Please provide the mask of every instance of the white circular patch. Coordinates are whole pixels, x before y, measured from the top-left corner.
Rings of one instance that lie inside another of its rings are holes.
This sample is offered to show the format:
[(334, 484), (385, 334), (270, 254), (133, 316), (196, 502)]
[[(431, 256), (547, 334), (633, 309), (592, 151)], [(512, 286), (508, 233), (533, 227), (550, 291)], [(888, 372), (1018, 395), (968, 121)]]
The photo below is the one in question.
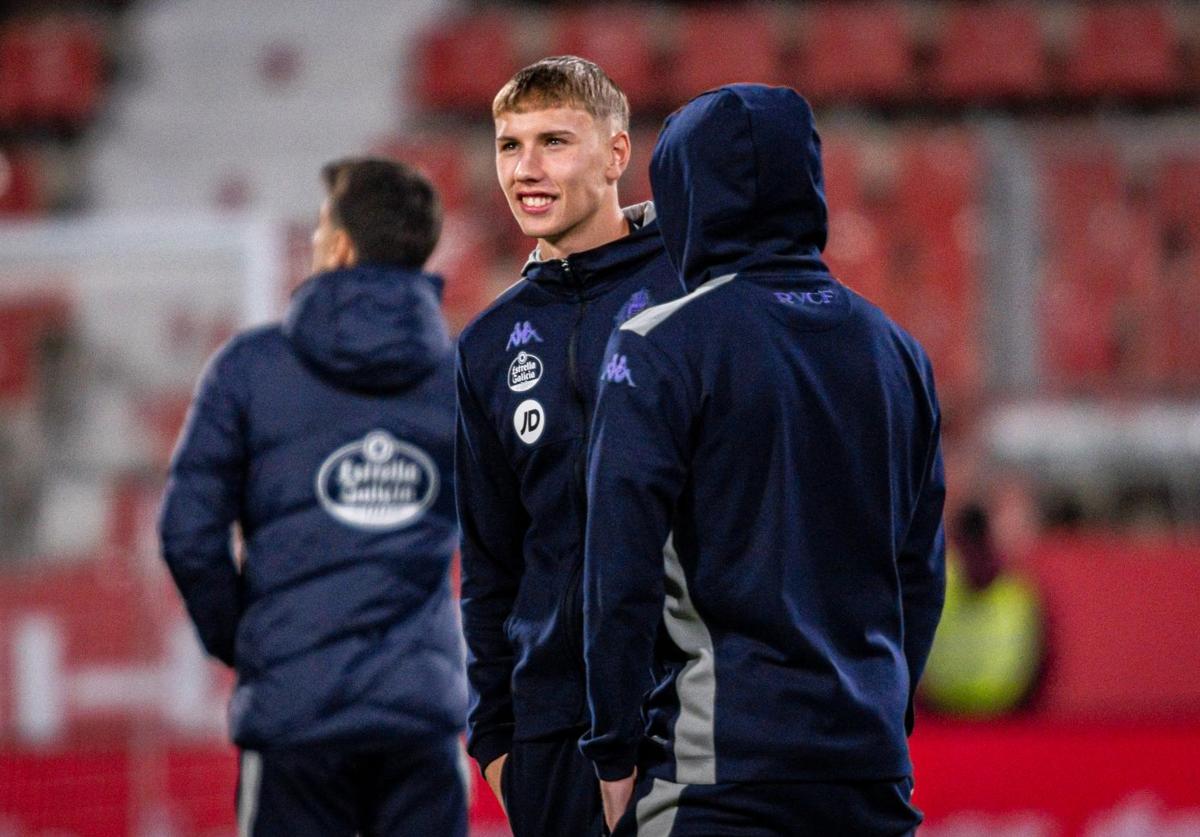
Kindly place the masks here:
[(543, 371), (542, 361), (534, 354), (522, 351), (516, 357), (510, 365), (508, 372), (508, 385), (511, 391), (522, 392), (532, 389), (540, 381)]
[(333, 517), (346, 525), (370, 531), (383, 531), (403, 528), (418, 521), (439, 494), (439, 478), (437, 468), (431, 457), (419, 448), (396, 439), (384, 430), (374, 430), (361, 439), (337, 449), (323, 463), (316, 476), (316, 490), (321, 505)]
[(545, 414), (542, 406), (537, 400), (527, 399), (519, 404), (513, 416), (514, 427), (521, 441), (529, 445), (534, 444), (543, 433), (545, 425)]

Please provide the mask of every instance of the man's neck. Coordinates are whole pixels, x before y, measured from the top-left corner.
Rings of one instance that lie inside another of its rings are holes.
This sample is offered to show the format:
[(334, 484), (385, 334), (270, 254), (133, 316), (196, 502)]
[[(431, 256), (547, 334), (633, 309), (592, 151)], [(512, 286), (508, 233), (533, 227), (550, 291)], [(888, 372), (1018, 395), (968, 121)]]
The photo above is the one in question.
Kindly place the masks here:
[(542, 260), (564, 259), (575, 253), (593, 249), (628, 235), (631, 230), (630, 223), (618, 206), (613, 210), (604, 212), (602, 218), (599, 214), (581, 227), (554, 241), (539, 238), (538, 251)]

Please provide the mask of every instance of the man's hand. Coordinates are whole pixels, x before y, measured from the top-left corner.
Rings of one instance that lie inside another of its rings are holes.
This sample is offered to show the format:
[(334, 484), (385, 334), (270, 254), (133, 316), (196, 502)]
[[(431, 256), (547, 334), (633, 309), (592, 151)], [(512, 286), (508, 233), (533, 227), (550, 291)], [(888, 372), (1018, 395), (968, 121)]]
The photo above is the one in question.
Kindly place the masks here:
[(502, 808), (506, 808), (501, 788), (501, 782), (502, 774), (508, 755), (505, 754), (495, 759), (484, 768), (484, 773), (485, 779), (495, 796), (500, 803)]
[(630, 803), (634, 792), (637, 774), (636, 768), (634, 773), (623, 779), (612, 781), (600, 781), (605, 821), (610, 832), (614, 830), (618, 822), (625, 813)]

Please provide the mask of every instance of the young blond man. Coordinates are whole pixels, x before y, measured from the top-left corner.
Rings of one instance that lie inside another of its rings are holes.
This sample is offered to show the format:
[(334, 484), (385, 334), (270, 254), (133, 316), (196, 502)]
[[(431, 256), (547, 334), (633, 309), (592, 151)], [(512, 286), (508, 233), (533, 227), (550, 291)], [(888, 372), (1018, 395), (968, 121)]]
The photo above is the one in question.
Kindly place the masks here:
[(493, 104), (497, 177), (518, 225), (538, 242), (518, 281), (467, 327), (459, 339), (457, 377), (459, 411), (455, 485), (462, 523), (463, 615), (472, 696), (467, 747), (507, 810), (515, 837), (603, 834), (603, 818), (597, 777), (576, 746), (588, 726), (583, 654), (581, 581), (586, 513), (586, 451), (606, 343), (616, 327), (648, 306), (675, 299), (684, 291), (662, 248), (651, 203), (621, 210), (617, 183), (631, 160), (628, 101), (600, 67), (584, 59), (569, 56), (546, 58), (518, 72), (498, 93)]

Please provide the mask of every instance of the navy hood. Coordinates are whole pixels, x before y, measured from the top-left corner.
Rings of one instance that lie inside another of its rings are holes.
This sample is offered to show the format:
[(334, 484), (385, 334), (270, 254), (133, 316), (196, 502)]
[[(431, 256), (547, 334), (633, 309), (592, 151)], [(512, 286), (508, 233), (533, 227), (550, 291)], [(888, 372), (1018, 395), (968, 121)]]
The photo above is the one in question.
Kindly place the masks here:
[(700, 95), (667, 118), (650, 162), (650, 173), (659, 226), (667, 254), (690, 288), (723, 274), (753, 270), (800, 272), (826, 269), (819, 256), (826, 243), (828, 225), (819, 139), (809, 103), (791, 88), (736, 83)]
[(315, 275), (296, 290), (283, 323), (284, 334), (307, 362), (339, 384), (358, 390), (387, 392), (405, 389), (426, 378), (452, 351), (450, 338), (440, 311), (442, 280), (437, 276), (416, 270), (377, 265), (361, 265)]

